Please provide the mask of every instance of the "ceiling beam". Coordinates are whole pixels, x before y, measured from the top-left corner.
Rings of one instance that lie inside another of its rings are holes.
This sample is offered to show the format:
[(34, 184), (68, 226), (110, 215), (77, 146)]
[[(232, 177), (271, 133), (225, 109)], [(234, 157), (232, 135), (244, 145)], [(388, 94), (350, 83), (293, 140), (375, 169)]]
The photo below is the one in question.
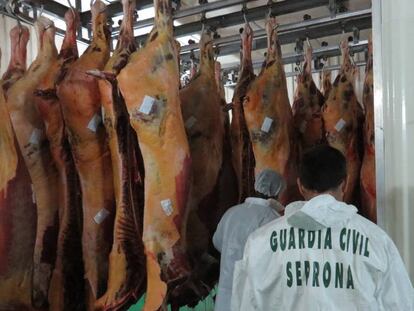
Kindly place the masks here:
[[(229, 7), (243, 4), (249, 2), (254, 2), (258, 0), (220, 0), (222, 1), (217, 1), (209, 3), (197, 5), (187, 8), (178, 10), (173, 12), (173, 19), (176, 20), (182, 18), (196, 15)], [(143, 20), (139, 21), (134, 24), (134, 29), (138, 29), (154, 25), (154, 18), (150, 18)], [(114, 27), (113, 29), (112, 36), (117, 36), (119, 33), (120, 27)]]
[[(340, 14), (333, 18), (326, 17), (290, 24), (280, 25), (278, 29), (279, 39), (281, 44), (285, 44), (294, 43), (298, 38), (303, 39), (307, 38), (312, 39), (321, 38), (339, 34), (346, 32), (352, 32), (354, 26), (361, 30), (372, 28), (372, 22), (371, 9), (357, 11)], [(215, 39), (214, 44), (219, 46), (219, 54), (220, 56), (240, 53), (240, 35), (234, 35), (228, 37)], [(267, 42), (265, 30), (254, 31), (253, 50), (258, 50), (267, 48)], [(190, 53), (199, 49), (198, 44), (192, 44), (181, 47), (181, 59), (184, 61), (189, 61)]]
[(43, 7), (44, 11), (45, 11), (50, 14), (53, 15), (58, 18), (63, 19), (65, 14), (68, 10), (68, 7), (57, 2), (48, 0), (50, 1), (42, 1), (41, 4)]
[[(339, 45), (334, 45), (336, 46), (331, 46), (314, 49), (312, 53), (312, 59), (317, 59), (321, 57), (333, 57), (341, 55), (341, 50)], [(291, 64), (304, 61), (304, 53), (291, 53), (285, 54), (282, 58), (284, 64)], [(368, 48), (368, 41), (364, 40), (357, 43), (349, 43), (350, 53), (356, 53), (365, 52)], [(238, 61), (233, 63), (223, 64), (221, 69), (227, 71), (231, 70), (235, 70), (239, 68), (240, 64)], [(253, 61), (253, 68), (261, 68), (263, 61)]]
[[(270, 5), (272, 13), (279, 16), (288, 14), (303, 10), (306, 10), (326, 5), (328, 5), (329, 0), (286, 0), (284, 1), (276, 2)], [(242, 11), (232, 13), (211, 18), (205, 20), (203, 24), (215, 29), (224, 28), (244, 24), (244, 15)], [(200, 21), (196, 21), (178, 26), (179, 27), (174, 27), (174, 35), (177, 37), (199, 33), (202, 28), (202, 24)], [(265, 18), (266, 13), (269, 9), (268, 5), (258, 7), (249, 9), (246, 12), (246, 16), (247, 20), (252, 21), (261, 20)], [(137, 42), (145, 42), (147, 35), (135, 37)], [(138, 27), (151, 25), (142, 23), (140, 26), (138, 23)]]
[[(117, 1), (107, 5), (107, 9), (106, 11), (108, 16), (113, 17), (118, 16), (123, 14), (123, 10), (122, 5), (120, 1)], [(85, 27), (90, 23), (92, 18), (91, 12), (90, 10), (88, 11), (82, 12), (80, 15), (80, 19), (83, 26)], [(136, 9), (138, 10), (143, 8), (148, 7), (153, 5), (153, 0), (138, 0), (136, 5)]]

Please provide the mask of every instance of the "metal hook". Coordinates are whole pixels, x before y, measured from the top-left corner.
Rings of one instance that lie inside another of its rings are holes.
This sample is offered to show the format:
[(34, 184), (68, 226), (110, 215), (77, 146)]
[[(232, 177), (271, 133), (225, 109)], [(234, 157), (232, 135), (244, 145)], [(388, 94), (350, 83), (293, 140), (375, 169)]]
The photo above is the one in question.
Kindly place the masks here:
[(16, 10), (16, 3), (12, 1), (14, 0), (9, 0), (6, 6), (6, 9), (10, 15), (15, 17), (17, 21), (18, 26), (20, 30), (20, 35), (22, 31), (22, 26), (20, 17), (18, 16), (20, 15), (15, 12)]
[(44, 11), (44, 5), (42, 4), (40, 8), (39, 18), (40, 17), (41, 17)]
[(267, 14), (266, 15), (267, 19), (269, 19), (271, 17), (272, 13), (272, 6), (273, 2), (272, 0), (268, 0), (267, 4), (268, 10)]
[(242, 8), (243, 17), (246, 24), (248, 24), (247, 15), (247, 4), (248, 3), (244, 2)]
[(309, 48), (312, 48), (312, 46), (310, 42), (309, 37), (306, 37), (306, 41)]
[(72, 5), (70, 0), (67, 0), (67, 1), (69, 5), (70, 9), (74, 10), (75, 9)]

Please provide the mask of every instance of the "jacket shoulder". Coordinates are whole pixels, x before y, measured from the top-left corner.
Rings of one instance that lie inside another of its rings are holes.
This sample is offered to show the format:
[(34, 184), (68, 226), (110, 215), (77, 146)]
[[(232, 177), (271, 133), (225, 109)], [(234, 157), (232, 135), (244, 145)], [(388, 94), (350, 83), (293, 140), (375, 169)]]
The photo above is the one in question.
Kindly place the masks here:
[(270, 233), (277, 228), (286, 226), (287, 225), (287, 221), (285, 216), (283, 216), (273, 220), (262, 226), (256, 230), (250, 235), (250, 239), (254, 239), (259, 238), (263, 236), (267, 236)]

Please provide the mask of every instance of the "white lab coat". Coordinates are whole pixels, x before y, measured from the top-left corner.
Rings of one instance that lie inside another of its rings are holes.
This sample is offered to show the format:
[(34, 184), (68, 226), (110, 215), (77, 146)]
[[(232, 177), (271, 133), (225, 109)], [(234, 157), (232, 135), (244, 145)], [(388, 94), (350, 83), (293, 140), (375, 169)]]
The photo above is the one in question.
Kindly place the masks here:
[(401, 258), (394, 244), (384, 231), (368, 220), (357, 214), (357, 209), (353, 206), (337, 201), (331, 195), (320, 195), (307, 202), (296, 202), (286, 207), (285, 216), (269, 223), (251, 234), (246, 244), (243, 259), (237, 262), (234, 273), (233, 295), (231, 305), (233, 311), (251, 311), (255, 310), (266, 311), (278, 310), (289, 311), (330, 311), (335, 310), (352, 311), (413, 311), (414, 297), (413, 288)]
[(249, 235), (259, 227), (279, 217), (278, 211), (283, 211), (284, 207), (275, 200), (267, 200), (259, 198), (247, 198), (244, 203), (230, 208), (224, 215), (220, 221), (213, 237), (213, 243), (216, 249), (221, 253), (220, 274), (218, 289), (215, 304), (215, 311), (230, 311), (234, 263), (242, 258), (245, 244)]

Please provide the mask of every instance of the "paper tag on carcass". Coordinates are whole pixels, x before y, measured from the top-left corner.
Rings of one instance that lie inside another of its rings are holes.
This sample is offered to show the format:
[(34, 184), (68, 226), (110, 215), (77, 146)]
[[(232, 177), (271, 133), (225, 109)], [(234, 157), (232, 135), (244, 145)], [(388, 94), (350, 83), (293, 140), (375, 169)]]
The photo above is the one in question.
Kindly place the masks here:
[(169, 216), (173, 214), (173, 208), (172, 203), (170, 199), (166, 199), (161, 201), (161, 206), (167, 216)]
[(97, 224), (101, 224), (105, 219), (105, 218), (109, 216), (110, 212), (104, 208), (102, 209), (94, 216), (94, 220)]
[(89, 122), (87, 128), (92, 131), (95, 132), (96, 132), (97, 129), (102, 120), (101, 116), (99, 114), (95, 114)]
[(261, 127), (261, 131), (267, 133), (269, 132), (271, 127), (273, 123), (273, 119), (269, 118), (270, 117), (265, 117), (264, 121), (263, 122)]
[(188, 118), (185, 123), (185, 128), (187, 129), (191, 129), (197, 121), (197, 119), (193, 116), (192, 116)]
[(144, 114), (148, 115), (152, 112), (155, 102), (156, 104), (156, 99), (150, 96), (147, 96), (147, 94), (144, 98), (142, 103), (139, 109), (140, 112)]
[(299, 129), (301, 133), (305, 133), (307, 125), (307, 121), (304, 120), (301, 124)]
[(340, 132), (346, 124), (346, 121), (341, 118), (337, 123), (336, 122), (335, 128), (337, 132)]
[(36, 204), (36, 197), (33, 184), (31, 184), (32, 198), (32, 203), (35, 204)]
[(35, 145), (39, 145), (42, 139), (43, 135), (43, 131), (40, 129), (35, 128), (32, 133), (29, 140), (29, 143)]

